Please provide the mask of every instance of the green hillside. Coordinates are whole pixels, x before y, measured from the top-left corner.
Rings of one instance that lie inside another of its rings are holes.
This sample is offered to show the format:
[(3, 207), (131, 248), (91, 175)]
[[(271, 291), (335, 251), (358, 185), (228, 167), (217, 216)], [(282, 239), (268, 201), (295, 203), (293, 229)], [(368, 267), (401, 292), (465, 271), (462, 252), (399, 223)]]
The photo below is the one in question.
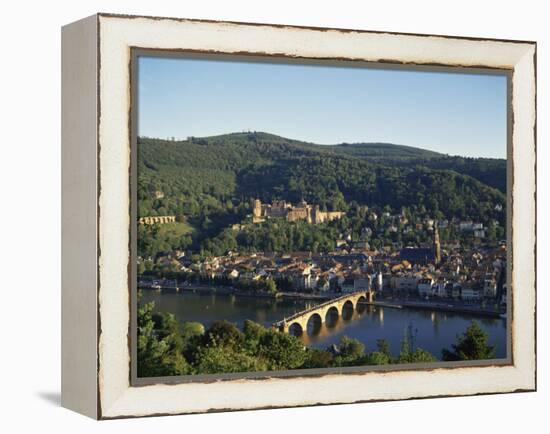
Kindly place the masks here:
[[(140, 216), (173, 214), (184, 216), (194, 230), (192, 243), (195, 248), (204, 247), (211, 238), (221, 236), (230, 225), (241, 222), (250, 212), (250, 200), (257, 197), (266, 202), (276, 199), (284, 199), (293, 203), (303, 200), (320, 205), (322, 209), (347, 211), (350, 216), (355, 216), (359, 206), (386, 208), (399, 212), (404, 208), (411, 209), (413, 213), (442, 219), (471, 219), (488, 224), (494, 219), (504, 226), (504, 212), (496, 209), (496, 204), (505, 207), (504, 189), (506, 182), (505, 160), (469, 159), (448, 156), (412, 147), (378, 143), (370, 144), (345, 144), (330, 146), (301, 142), (265, 133), (235, 133), (226, 135), (177, 141), (143, 138), (138, 139), (138, 212)], [(164, 197), (156, 198), (161, 191)]]
[(336, 152), (380, 162), (404, 166), (419, 165), (429, 168), (438, 169), (452, 170), (464, 175), (468, 175), (490, 186), (498, 189), (504, 193), (506, 192), (506, 160), (490, 158), (468, 158), (443, 154), (432, 151), (407, 146), (382, 143), (358, 143), (356, 144), (344, 144), (331, 146)]

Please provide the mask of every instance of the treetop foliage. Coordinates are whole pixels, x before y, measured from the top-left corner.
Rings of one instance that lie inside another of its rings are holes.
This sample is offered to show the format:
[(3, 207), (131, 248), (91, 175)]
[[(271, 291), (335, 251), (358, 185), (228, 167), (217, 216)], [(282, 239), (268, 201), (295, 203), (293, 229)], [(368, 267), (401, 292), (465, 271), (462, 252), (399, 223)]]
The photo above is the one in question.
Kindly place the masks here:
[[(138, 308), (138, 377), (149, 377), (196, 374), (214, 374), (236, 372), (252, 372), (295, 369), (433, 362), (437, 360), (435, 356), (420, 348), (414, 348), (410, 339), (405, 335), (400, 353), (396, 356), (392, 355), (387, 341), (378, 339), (375, 351), (367, 351), (364, 344), (357, 340), (346, 336), (342, 337), (338, 345), (324, 350), (306, 347), (298, 337), (271, 329), (249, 320), (245, 321), (242, 331), (232, 323), (225, 321), (216, 321), (205, 331), (203, 325), (195, 322), (179, 324), (173, 315), (166, 313), (154, 313), (154, 303), (148, 303)], [(473, 321), (463, 335), (458, 337), (452, 351), (443, 350), (443, 360), (475, 360), (493, 358), (495, 347), (487, 345), (487, 334)]]

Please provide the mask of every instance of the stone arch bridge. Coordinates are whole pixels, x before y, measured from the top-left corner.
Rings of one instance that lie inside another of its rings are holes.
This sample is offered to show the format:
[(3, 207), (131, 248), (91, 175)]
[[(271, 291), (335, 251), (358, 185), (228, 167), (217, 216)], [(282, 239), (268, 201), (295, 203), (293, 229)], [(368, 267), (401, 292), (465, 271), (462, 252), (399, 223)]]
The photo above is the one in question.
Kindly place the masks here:
[(291, 327), (296, 325), (299, 326), (302, 332), (306, 332), (308, 322), (313, 318), (322, 323), (325, 323), (328, 315), (337, 314), (340, 318), (343, 314), (343, 309), (348, 306), (353, 309), (356, 309), (359, 303), (372, 303), (374, 299), (374, 292), (370, 291), (356, 291), (358, 292), (349, 293), (296, 313), (295, 314), (280, 321), (273, 323), (272, 327), (284, 333), (288, 333)]

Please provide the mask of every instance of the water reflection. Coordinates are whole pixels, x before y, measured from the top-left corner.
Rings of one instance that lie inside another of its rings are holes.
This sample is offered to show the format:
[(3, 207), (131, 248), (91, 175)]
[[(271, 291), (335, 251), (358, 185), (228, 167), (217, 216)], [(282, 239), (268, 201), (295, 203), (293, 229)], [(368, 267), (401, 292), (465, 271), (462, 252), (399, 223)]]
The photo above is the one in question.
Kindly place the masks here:
[[(383, 308), (359, 303), (355, 309), (349, 302), (340, 312), (331, 308), (324, 319), (314, 318), (308, 323), (306, 330), (302, 330), (298, 325), (291, 326), (291, 332), (301, 338), (305, 345), (322, 348), (338, 343), (344, 335), (360, 340), (370, 350), (376, 350), (376, 339), (385, 339), (390, 344), (391, 352), (399, 353), (404, 331), (410, 323), (418, 332), (415, 338), (415, 344), (439, 357), (443, 348), (449, 348), (456, 340), (456, 335), (464, 332), (473, 318), (489, 334), (489, 343), (497, 346), (497, 357), (506, 357), (506, 320), (498, 318), (471, 317), (471, 315), (425, 310)], [(162, 293), (151, 291), (143, 291), (142, 303), (155, 301), (155, 310), (174, 313), (179, 321), (198, 321), (208, 327), (216, 320), (225, 320), (235, 323), (241, 328), (246, 318), (269, 327), (273, 323), (316, 304), (312, 301), (294, 300), (280, 300), (229, 295), (200, 295), (187, 292), (179, 293)]]
[(359, 320), (364, 316), (371, 316), (375, 324), (383, 325), (384, 310), (365, 303), (358, 303), (355, 309), (351, 303), (346, 303), (343, 307), (342, 312), (338, 312), (337, 307), (331, 307), (327, 312), (324, 323), (321, 321), (321, 317), (317, 314), (312, 315), (309, 319), (307, 325), (306, 334), (296, 323), (291, 329), (290, 333), (301, 338), (305, 345), (310, 345), (323, 342), (325, 340), (344, 331), (353, 322)]
[(312, 315), (311, 315), (307, 323), (307, 334), (311, 336), (312, 335), (318, 335), (320, 330), (322, 326), (322, 321), (323, 323), (321, 316), (318, 314), (314, 314)]
[(335, 307), (331, 307), (327, 312), (325, 320), (325, 325), (329, 328), (334, 328), (337, 324), (339, 320), (340, 316), (340, 315), (337, 308)]
[(347, 301), (342, 308), (342, 319), (345, 321), (351, 321), (356, 313), (356, 312), (353, 307), (353, 304), (349, 301)]

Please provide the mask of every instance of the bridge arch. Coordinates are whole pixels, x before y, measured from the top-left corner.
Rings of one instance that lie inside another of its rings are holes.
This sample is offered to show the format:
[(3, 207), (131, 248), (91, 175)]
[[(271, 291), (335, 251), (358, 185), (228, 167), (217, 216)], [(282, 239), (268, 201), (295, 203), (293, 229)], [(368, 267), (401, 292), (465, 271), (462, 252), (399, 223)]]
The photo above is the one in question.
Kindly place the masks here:
[(288, 328), (288, 333), (295, 336), (301, 336), (304, 332), (304, 330), (302, 326), (299, 322), (293, 322)]
[(337, 305), (335, 306), (330, 306), (324, 313), (325, 321), (325, 325), (330, 328), (330, 327), (334, 327), (340, 318), (340, 310), (339, 310)]
[(342, 310), (347, 309), (352, 309), (352, 311), (355, 307), (354, 302), (350, 299), (349, 299), (345, 301), (342, 306)]
[(306, 326), (305, 328), (307, 332), (311, 331), (313, 335), (314, 334), (318, 333), (321, 327), (323, 322), (323, 318), (320, 313), (316, 312), (313, 312), (308, 318), (306, 322)]
[(337, 306), (333, 305), (328, 308), (325, 313), (325, 323), (327, 324), (331, 324), (337, 321), (340, 315), (340, 312)]
[(346, 321), (351, 320), (353, 316), (355, 307), (353, 301), (349, 300), (347, 300), (342, 304), (341, 315), (342, 319)]
[(362, 295), (357, 299), (356, 304), (356, 310), (359, 312), (363, 312), (365, 311), (367, 306), (366, 303), (368, 301), (366, 297)]

